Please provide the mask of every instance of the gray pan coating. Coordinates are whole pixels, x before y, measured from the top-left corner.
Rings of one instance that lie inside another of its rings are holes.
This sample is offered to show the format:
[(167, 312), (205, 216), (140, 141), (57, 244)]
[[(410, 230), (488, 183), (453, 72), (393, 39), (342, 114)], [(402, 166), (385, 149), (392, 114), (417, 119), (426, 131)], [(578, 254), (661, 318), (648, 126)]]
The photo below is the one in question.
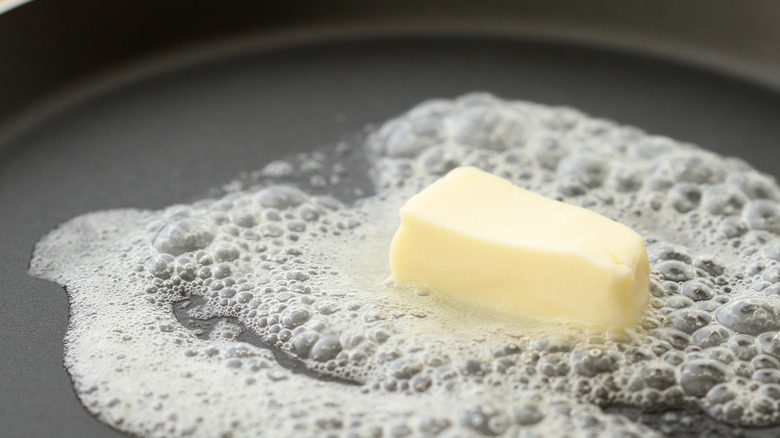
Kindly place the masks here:
[(472, 90), (486, 90), (502, 97), (570, 105), (596, 116), (605, 117), (701, 145), (721, 153), (742, 157), (761, 170), (780, 177), (780, 95), (765, 88), (705, 70), (626, 53), (522, 40), (457, 37), (444, 38), (391, 38), (284, 44), (222, 57), (215, 53), (205, 54), (202, 60), (172, 69), (148, 67), (132, 81), (121, 81), (94, 93), (73, 93), (70, 101), (0, 143), (0, 390), (0, 435), (11, 437), (61, 436), (104, 437), (121, 435), (89, 416), (75, 397), (62, 364), (62, 340), (68, 317), (66, 293), (57, 285), (31, 278), (25, 272), (35, 240), (58, 224), (82, 213), (102, 209), (132, 207), (153, 209), (194, 198), (243, 171), (258, 168), (270, 160), (338, 140), (370, 123), (378, 123), (430, 97), (453, 97)]

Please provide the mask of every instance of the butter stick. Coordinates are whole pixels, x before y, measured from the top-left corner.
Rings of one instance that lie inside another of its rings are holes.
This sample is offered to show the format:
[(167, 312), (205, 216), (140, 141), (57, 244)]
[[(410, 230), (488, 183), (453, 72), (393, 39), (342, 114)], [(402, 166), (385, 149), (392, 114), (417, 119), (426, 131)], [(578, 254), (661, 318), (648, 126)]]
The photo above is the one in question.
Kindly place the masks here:
[(401, 224), (393, 239), (390, 251), (390, 266), (394, 280), (400, 283), (426, 286), (442, 294), (518, 316), (549, 320), (578, 321), (607, 329), (637, 326), (648, 301), (649, 268), (645, 245), (640, 235), (628, 227), (589, 210), (553, 200), (515, 186), (506, 180), (475, 168), (461, 167), (454, 170), (409, 200), (400, 210)]

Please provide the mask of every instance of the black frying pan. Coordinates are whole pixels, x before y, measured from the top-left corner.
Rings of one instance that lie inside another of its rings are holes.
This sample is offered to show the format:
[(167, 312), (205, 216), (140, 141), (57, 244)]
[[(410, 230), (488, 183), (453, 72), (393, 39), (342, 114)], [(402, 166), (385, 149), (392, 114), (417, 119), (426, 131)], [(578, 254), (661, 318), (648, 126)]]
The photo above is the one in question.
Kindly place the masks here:
[[(29, 277), (25, 272), (34, 242), (55, 225), (87, 211), (121, 207), (156, 208), (195, 197), (240, 173), (287, 154), (334, 142), (369, 123), (378, 123), (422, 100), (484, 89), (503, 97), (566, 105), (742, 158), (775, 177), (780, 175), (780, 4), (775, 1), (584, 0), (558, 1), (305, 1), (286, 4), (257, 1), (36, 0), (0, 14), (0, 354), (0, 436), (114, 436), (119, 434), (90, 417), (75, 397), (62, 364), (62, 340), (67, 321), (67, 297), (59, 286)], [(778, 430), (737, 431), (703, 420), (691, 427), (675, 427), (676, 433), (777, 436)], [(642, 421), (658, 425), (663, 417), (651, 414)]]

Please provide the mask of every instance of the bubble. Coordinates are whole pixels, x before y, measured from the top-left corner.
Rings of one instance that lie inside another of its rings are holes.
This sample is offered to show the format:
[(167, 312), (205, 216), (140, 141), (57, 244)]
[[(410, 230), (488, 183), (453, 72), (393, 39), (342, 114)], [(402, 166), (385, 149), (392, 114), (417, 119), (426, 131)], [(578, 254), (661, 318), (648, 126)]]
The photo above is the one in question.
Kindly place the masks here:
[(312, 331), (304, 331), (293, 338), (292, 345), (293, 351), (299, 356), (304, 358), (308, 357), (311, 350), (314, 345), (319, 339), (320, 336), (319, 333)]
[(505, 413), (491, 403), (483, 402), (471, 406), (460, 413), (460, 422), (469, 429), (478, 432), (483, 435), (490, 436), (496, 436), (502, 434), (508, 428), (509, 422)]
[(541, 358), (537, 364), (537, 368), (540, 373), (549, 377), (564, 376), (569, 373), (570, 368), (567, 362), (559, 355), (552, 354), (554, 355), (546, 355)]
[(378, 134), (382, 137), (377, 139), (376, 143), (382, 145), (382, 153), (390, 157), (395, 158), (413, 157), (423, 150), (441, 142), (442, 138), (439, 126), (431, 126), (428, 135), (420, 135), (409, 120), (400, 120), (395, 123), (386, 125), (385, 129)]
[(706, 396), (707, 400), (711, 403), (719, 404), (723, 404), (736, 398), (738, 394), (734, 390), (731, 385), (721, 383), (714, 386), (708, 391)]
[(521, 426), (528, 426), (536, 424), (543, 420), (545, 415), (541, 409), (535, 404), (526, 402), (515, 406), (512, 409), (514, 421)]
[(280, 209), (287, 209), (292, 207), (296, 207), (304, 203), (307, 199), (306, 194), (297, 188), (290, 186), (273, 186), (259, 191), (255, 196), (259, 204), (263, 207)]
[(241, 227), (247, 228), (251, 228), (257, 224), (257, 218), (252, 211), (238, 211), (230, 214), (230, 220), (235, 224)]
[(263, 237), (279, 237), (285, 234), (285, 230), (281, 226), (274, 223), (266, 223), (260, 226), (260, 231)]
[(748, 226), (742, 218), (738, 216), (728, 216), (723, 219), (719, 225), (719, 229), (726, 237), (731, 238), (743, 236), (748, 230)]
[(188, 257), (183, 256), (176, 258), (175, 263), (175, 273), (181, 280), (186, 281), (192, 281), (196, 279), (197, 273), (197, 265), (192, 259)]
[(218, 262), (229, 262), (238, 259), (240, 255), (240, 251), (238, 247), (231, 243), (227, 242), (219, 242), (214, 244), (212, 252), (214, 260)]
[(716, 313), (716, 317), (719, 322), (725, 326), (739, 333), (745, 334), (756, 335), (772, 330), (777, 330), (780, 326), (780, 304), (777, 299), (764, 298), (760, 297), (752, 297), (732, 301), (721, 307)]
[(670, 316), (671, 326), (683, 332), (690, 334), (705, 326), (709, 325), (713, 318), (709, 313), (703, 310), (690, 308), (675, 310)]
[(251, 293), (246, 291), (241, 291), (243, 292), (239, 292), (236, 296), (236, 299), (238, 303), (247, 303), (253, 300), (255, 296)]
[(223, 263), (219, 263), (214, 266), (211, 270), (211, 275), (215, 278), (220, 279), (224, 279), (232, 274), (232, 269), (229, 264)]
[(527, 148), (531, 156), (535, 158), (543, 168), (550, 170), (556, 169), (561, 161), (568, 153), (569, 149), (563, 145), (561, 141), (556, 137), (551, 135), (542, 135), (536, 133), (528, 140)]
[(660, 271), (666, 280), (673, 281), (682, 282), (693, 279), (695, 276), (695, 271), (692, 265), (676, 260), (665, 260), (656, 264), (656, 268)]
[(741, 335), (736, 335), (730, 338), (728, 342), (728, 346), (738, 359), (743, 360), (749, 360), (755, 357), (758, 353), (758, 349), (756, 343), (756, 339), (752, 336), (739, 334)]
[(673, 348), (681, 350), (688, 346), (691, 342), (691, 340), (687, 333), (674, 328), (660, 328), (653, 331), (655, 337), (665, 342)]
[(725, 268), (722, 263), (714, 259), (713, 257), (705, 255), (701, 255), (694, 260), (694, 266), (698, 269), (711, 276), (716, 277), (724, 274)]
[(174, 271), (174, 259), (170, 254), (152, 255), (145, 263), (146, 269), (154, 276), (160, 279), (167, 279), (171, 277)]
[(581, 187), (585, 189), (592, 189), (601, 186), (608, 175), (610, 170), (609, 165), (609, 160), (592, 154), (579, 153), (575, 153), (568, 156), (561, 161), (558, 167), (558, 173), (568, 187)]
[(232, 288), (228, 287), (227, 287), (220, 289), (219, 294), (220, 297), (225, 298), (231, 298), (236, 295), (236, 290)]
[(623, 192), (633, 192), (638, 191), (641, 187), (645, 177), (644, 173), (635, 168), (620, 168), (614, 170), (613, 179), (617, 190)]
[(451, 425), (451, 421), (444, 417), (425, 417), (420, 420), (419, 425), (419, 429), (421, 432), (433, 435), (436, 435), (441, 433), (448, 429)]
[(780, 334), (774, 330), (769, 332), (763, 333), (757, 337), (758, 342), (761, 352), (765, 354), (769, 355), (775, 358), (780, 359)]
[(667, 244), (658, 244), (660, 245), (651, 246), (648, 250), (648, 257), (651, 262), (674, 261), (678, 261), (684, 264), (692, 264), (692, 256), (689, 249), (681, 245)]
[(310, 355), (313, 360), (320, 362), (325, 362), (334, 358), (341, 350), (341, 346), (337, 338), (332, 336), (326, 336), (317, 340), (312, 347)]
[(442, 145), (425, 150), (420, 154), (419, 161), (421, 166), (428, 172), (434, 175), (442, 176), (451, 170), (461, 165), (462, 154), (459, 149), (451, 145)]
[(290, 162), (279, 160), (268, 163), (261, 171), (261, 173), (266, 176), (272, 178), (283, 178), (291, 176), (294, 172), (294, 166)]
[(780, 361), (768, 355), (764, 354), (757, 354), (751, 361), (751, 365), (756, 369), (772, 368), (773, 369), (780, 369)]
[(758, 230), (764, 230), (780, 234), (780, 206), (775, 202), (767, 200), (756, 200), (748, 203), (743, 212), (743, 218), (751, 229)]
[(727, 329), (719, 325), (709, 325), (699, 329), (693, 333), (691, 339), (694, 344), (704, 348), (715, 346), (719, 345), (729, 339), (730, 334)]
[(727, 365), (732, 363), (735, 359), (734, 354), (730, 350), (725, 347), (720, 346), (706, 350), (706, 354), (708, 358), (715, 360), (719, 362)]
[(572, 361), (574, 365), (574, 369), (580, 374), (587, 377), (592, 377), (598, 374), (608, 372), (614, 370), (617, 365), (617, 359), (615, 355), (599, 348), (591, 348), (587, 350), (574, 352), (572, 356)]
[(423, 368), (422, 364), (414, 361), (409, 361), (402, 359), (397, 359), (390, 364), (389, 368), (390, 374), (394, 377), (398, 379), (409, 379), (419, 373)]
[(688, 363), (682, 368), (680, 376), (680, 383), (682, 388), (688, 395), (700, 397), (706, 394), (714, 386), (719, 383), (723, 383), (727, 378), (728, 374), (728, 370), (724, 365), (717, 361), (701, 359), (692, 361)]
[(701, 301), (710, 300), (715, 295), (712, 286), (699, 279), (695, 279), (684, 282), (681, 288), (680, 292), (687, 297), (695, 301)]
[(474, 108), (458, 112), (448, 120), (450, 134), (455, 141), (461, 144), (480, 147), (495, 150), (502, 150), (523, 145), (526, 137), (527, 128), (522, 119), (497, 111), (486, 112), (479, 108)]
[(690, 183), (681, 183), (673, 186), (668, 192), (667, 196), (672, 206), (680, 213), (687, 213), (697, 208), (702, 200), (702, 193), (701, 189), (698, 185)]
[(773, 384), (780, 383), (780, 370), (772, 369), (759, 369), (753, 373), (751, 379), (756, 382)]
[(172, 222), (163, 227), (154, 239), (153, 245), (157, 251), (175, 256), (205, 248), (212, 242), (216, 234), (214, 226), (202, 220), (189, 218)]
[(762, 275), (761, 278), (767, 281), (772, 283), (776, 283), (780, 282), (780, 265), (775, 265), (765, 270)]
[(727, 182), (733, 186), (738, 187), (745, 195), (751, 199), (766, 199), (777, 200), (780, 198), (776, 182), (772, 178), (752, 172), (736, 172), (728, 176)]
[(653, 363), (645, 366), (638, 370), (631, 378), (629, 382), (629, 390), (634, 391), (638, 391), (647, 388), (651, 388), (659, 390), (664, 390), (670, 387), (676, 383), (675, 373), (675, 369), (671, 366), (661, 363)]
[(459, 369), (462, 374), (468, 376), (475, 376), (483, 375), (485, 372), (483, 365), (481, 361), (477, 359), (467, 359), (459, 364)]
[(702, 205), (709, 213), (720, 215), (727, 215), (741, 212), (742, 208), (748, 200), (747, 196), (740, 190), (733, 186), (722, 184), (709, 186), (704, 192), (702, 198)]
[(712, 184), (721, 182), (725, 179), (726, 173), (724, 168), (713, 155), (700, 151), (694, 152), (683, 152), (673, 154), (669, 161), (674, 177), (679, 181), (698, 183), (705, 183)]
[(648, 135), (638, 138), (636, 141), (629, 144), (627, 151), (627, 157), (635, 160), (638, 159), (654, 159), (665, 154), (676, 151), (678, 146), (675, 141), (667, 137)]
[(757, 392), (758, 393), (764, 396), (768, 399), (775, 400), (780, 400), (780, 385), (774, 384), (767, 384), (765, 385), (761, 385)]

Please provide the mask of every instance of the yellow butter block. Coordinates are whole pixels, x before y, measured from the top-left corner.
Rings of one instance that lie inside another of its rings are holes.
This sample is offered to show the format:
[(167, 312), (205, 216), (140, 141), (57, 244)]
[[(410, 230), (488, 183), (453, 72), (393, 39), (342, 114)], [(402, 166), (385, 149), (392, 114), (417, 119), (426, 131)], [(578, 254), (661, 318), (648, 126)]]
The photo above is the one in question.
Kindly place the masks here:
[(393, 239), (390, 251), (390, 266), (394, 280), (401, 283), (427, 286), (439, 293), (515, 315), (540, 319), (578, 321), (606, 328), (632, 327), (638, 324), (648, 300), (649, 270), (646, 248), (640, 235), (628, 227), (589, 210), (553, 200), (515, 186), (509, 181), (472, 167), (461, 167), (454, 170), (409, 200), (400, 210), (401, 224)]

